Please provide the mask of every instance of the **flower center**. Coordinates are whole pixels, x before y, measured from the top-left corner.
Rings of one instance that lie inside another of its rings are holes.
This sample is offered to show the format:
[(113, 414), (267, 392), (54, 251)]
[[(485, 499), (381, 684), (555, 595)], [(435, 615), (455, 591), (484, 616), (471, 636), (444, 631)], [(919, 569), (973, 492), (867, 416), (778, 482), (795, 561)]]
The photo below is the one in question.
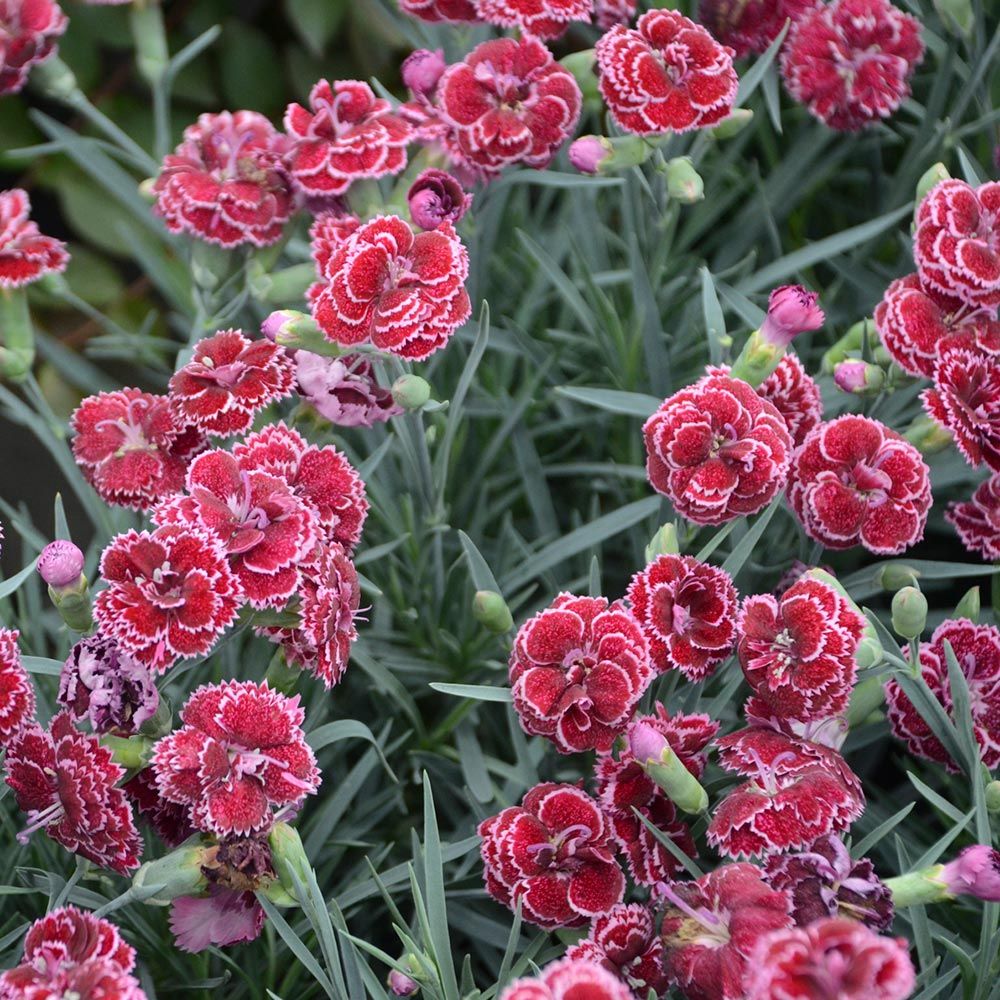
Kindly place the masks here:
[(710, 948), (724, 947), (730, 940), (728, 915), (705, 906), (693, 906), (686, 901), (667, 883), (661, 882), (656, 885), (657, 894), (668, 901), (672, 907), (688, 918), (671, 936), (674, 944), (678, 945), (698, 943)]
[(854, 487), (860, 492), (868, 494), (871, 499), (877, 502), (883, 501), (888, 491), (892, 486), (892, 479), (887, 473), (873, 465), (858, 461), (849, 472), (845, 473), (845, 483), (853, 483)]
[(206, 355), (196, 361), (192, 367), (198, 369), (192, 373), (198, 377), (230, 390), (239, 380), (248, 367), (245, 363), (237, 359), (227, 364), (216, 366), (212, 358)]

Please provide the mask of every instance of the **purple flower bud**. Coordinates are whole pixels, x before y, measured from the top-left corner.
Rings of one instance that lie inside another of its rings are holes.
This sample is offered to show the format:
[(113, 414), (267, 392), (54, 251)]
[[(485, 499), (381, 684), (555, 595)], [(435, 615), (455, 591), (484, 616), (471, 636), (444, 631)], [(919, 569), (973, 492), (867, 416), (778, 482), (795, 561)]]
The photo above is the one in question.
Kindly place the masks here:
[(388, 978), (388, 984), (390, 992), (395, 996), (404, 997), (410, 997), (417, 993), (420, 988), (420, 984), (405, 974), (394, 969), (390, 971)]
[(862, 391), (866, 388), (866, 363), (859, 360), (848, 360), (838, 363), (834, 370), (834, 382), (843, 392), (854, 393)]
[(132, 658), (111, 639), (97, 634), (80, 640), (72, 649), (62, 668), (58, 698), (59, 703), (67, 707), (77, 720), (88, 718), (96, 733), (135, 733), (143, 723), (154, 715), (160, 702), (150, 669)]
[(296, 376), (300, 396), (328, 421), (339, 426), (354, 427), (369, 427), (402, 413), (402, 409), (396, 404), (390, 390), (376, 384), (370, 360), (361, 355), (344, 355), (338, 358), (328, 358), (303, 350), (295, 352)]
[(278, 336), (285, 324), (296, 319), (300, 315), (296, 312), (291, 310), (279, 310), (271, 313), (266, 317), (261, 326), (261, 331), (264, 337), (273, 343), (277, 341)]
[(644, 763), (648, 760), (659, 761), (664, 750), (669, 747), (669, 743), (662, 733), (649, 723), (644, 721), (639, 721), (632, 724), (627, 731), (627, 736), (631, 752), (638, 763)]
[(457, 180), (447, 172), (432, 168), (422, 172), (411, 185), (407, 196), (411, 217), (414, 223), (423, 230), (433, 230), (445, 221), (455, 224), (464, 216), (471, 204), (471, 195), (467, 194)]
[(986, 845), (974, 845), (961, 851), (956, 858), (944, 866), (939, 877), (952, 895), (971, 895), (982, 900), (992, 902), (1000, 901), (1000, 852)]
[(608, 158), (611, 152), (606, 144), (607, 141), (598, 136), (588, 135), (577, 139), (569, 147), (568, 156), (571, 163), (579, 172), (592, 175), (598, 173), (601, 163)]
[(767, 343), (784, 348), (799, 334), (807, 331), (819, 329), (825, 321), (825, 314), (818, 304), (818, 295), (805, 289), (801, 285), (779, 287), (772, 292), (769, 299), (768, 312), (761, 329), (762, 339)]
[(82, 574), (84, 563), (84, 556), (79, 547), (69, 540), (59, 539), (48, 544), (39, 556), (37, 562), (37, 570), (46, 584), (56, 589), (70, 586), (78, 582)]
[(433, 93), (446, 66), (442, 48), (435, 50), (418, 49), (411, 53), (401, 64), (401, 75), (404, 85), (416, 95), (427, 97)]

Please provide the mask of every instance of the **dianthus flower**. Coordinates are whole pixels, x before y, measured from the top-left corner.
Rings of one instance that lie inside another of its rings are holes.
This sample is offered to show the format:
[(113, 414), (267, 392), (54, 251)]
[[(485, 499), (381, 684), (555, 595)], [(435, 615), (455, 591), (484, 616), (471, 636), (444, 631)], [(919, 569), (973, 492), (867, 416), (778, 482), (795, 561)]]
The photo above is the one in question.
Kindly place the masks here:
[(661, 672), (677, 668), (689, 681), (702, 681), (731, 653), (736, 634), (735, 627), (738, 598), (732, 579), (725, 571), (687, 556), (662, 554), (632, 578), (627, 593), (632, 611), (648, 640), (653, 665)]
[(661, 938), (666, 949), (665, 965), (668, 976), (687, 1000), (744, 1000), (742, 981), (752, 953), (762, 935), (792, 926), (787, 896), (764, 883), (759, 869), (746, 863), (723, 865), (694, 881), (663, 883), (658, 888), (659, 901), (665, 905), (661, 927)]
[(834, 917), (819, 920), (807, 927), (775, 931), (760, 940), (753, 954), (746, 979), (746, 1000), (831, 1000), (902, 1000), (912, 994), (916, 979), (905, 939), (880, 936), (855, 920)]
[(953, 436), (958, 449), (969, 464), (976, 467), (985, 463), (993, 472), (1000, 472), (1000, 364), (996, 358), (967, 348), (955, 348), (940, 358), (935, 367), (934, 386), (925, 390), (922, 395), (925, 410), (934, 421)]
[(733, 50), (718, 43), (706, 29), (674, 10), (656, 9), (641, 15), (634, 30), (617, 24), (596, 43), (595, 52), (600, 73), (600, 89), (613, 119), (623, 130), (641, 135), (685, 131), (712, 126), (728, 116), (732, 110), (738, 87), (738, 78), (733, 66)]
[(636, 15), (637, 7), (637, 0), (596, 0), (595, 5), (594, 21), (598, 28), (605, 31), (616, 25), (628, 26)]
[(574, 130), (579, 117), (582, 101), (580, 90), (572, 74), (552, 58), (547, 48), (535, 38), (526, 35), (519, 40), (508, 38), (494, 39), (480, 44), (461, 61), (448, 67), (437, 86), (437, 104), (443, 121), (453, 129), (453, 140), (464, 159), (486, 174), (494, 174), (515, 162), (543, 169)]
[(323, 246), (315, 253), (319, 280), (308, 290), (313, 318), (330, 340), (347, 347), (368, 342), (380, 350), (411, 360), (422, 360), (445, 345), (457, 328), (467, 320), (472, 310), (465, 286), (469, 265), (468, 252), (449, 222), (432, 231), (414, 234), (409, 225), (398, 216), (380, 216), (357, 227), (329, 256)]
[(23, 844), (35, 830), (44, 829), (48, 836), (67, 849), (99, 865), (125, 874), (138, 867), (142, 847), (125, 793), (115, 786), (126, 772), (113, 760), (111, 751), (100, 744), (97, 737), (75, 730), (69, 712), (62, 711), (53, 718), (48, 731), (35, 724), (22, 728), (8, 743), (5, 762), (7, 783), (14, 791), (19, 807), (28, 814), (28, 826), (17, 837)]
[(321, 79), (311, 89), (308, 108), (294, 102), (287, 107), (284, 123), (293, 145), (287, 156), (289, 172), (295, 185), (308, 195), (342, 195), (355, 179), (376, 178), (399, 173), (407, 166), (406, 148), (411, 139), (411, 129), (408, 123), (394, 113), (388, 100), (377, 98), (367, 83), (355, 80), (329, 81)]
[(875, 323), (883, 344), (896, 363), (910, 375), (932, 378), (937, 360), (947, 351), (956, 347), (971, 347), (992, 354), (1000, 354), (1000, 325), (993, 310), (968, 305), (959, 299), (945, 294), (922, 282), (918, 274), (910, 274), (891, 283), (874, 312)]
[(828, 4), (818, 2), (795, 21), (781, 53), (781, 72), (790, 95), (806, 106), (812, 115), (833, 129), (853, 132), (891, 115), (909, 95), (911, 74), (924, 55), (921, 22), (884, 0), (835, 0)]
[(542, 39), (556, 39), (565, 32), (571, 22), (591, 22), (595, 0), (477, 0), (477, 8), (480, 19), (504, 28), (517, 28), (525, 34)]
[(765, 861), (764, 878), (772, 887), (787, 892), (791, 900), (792, 915), (797, 925), (806, 926), (822, 918), (840, 916), (859, 921), (877, 931), (886, 931), (892, 924), (894, 912), (891, 890), (875, 873), (873, 863), (867, 858), (853, 859), (840, 837), (827, 835), (818, 839), (801, 852), (771, 856)]
[(159, 790), (166, 799), (188, 807), (191, 822), (196, 828), (222, 836), (269, 829), (276, 811), (297, 808), (320, 784), (320, 773), (302, 730), (304, 715), (297, 696), (289, 698), (261, 683), (229, 681), (221, 684), (200, 686), (190, 697), (181, 714), (184, 726), (160, 740), (154, 748), (152, 765)]
[(625, 881), (610, 844), (607, 823), (597, 803), (576, 785), (543, 783), (531, 788), (518, 807), (509, 807), (479, 825), (487, 891), (498, 902), (513, 909), (520, 899), (524, 920), (547, 929), (582, 926), (592, 918), (607, 912), (623, 899)]
[(295, 370), (298, 393), (302, 400), (312, 406), (320, 416), (335, 425), (347, 427), (370, 427), (377, 423), (382, 423), (404, 411), (394, 401), (391, 391), (376, 383), (370, 359), (360, 354), (329, 358), (299, 349), (295, 354)]
[(981, 555), (984, 560), (990, 562), (1000, 561), (1000, 473), (996, 473), (979, 485), (969, 500), (950, 503), (945, 517), (955, 528), (967, 550)]
[(332, 446), (317, 447), (308, 444), (298, 432), (278, 421), (249, 436), (232, 449), (241, 470), (248, 473), (259, 471), (284, 479), (295, 494), (314, 510), (328, 540), (337, 542), (350, 551), (358, 544), (369, 507), (361, 478), (345, 456)]
[(638, 702), (655, 675), (649, 661), (648, 644), (637, 621), (620, 601), (610, 605), (606, 598), (579, 597), (562, 592), (550, 606), (523, 624), (515, 639), (509, 667), (514, 705), (526, 733), (548, 737), (562, 753), (609, 749), (614, 738), (623, 731)]
[(962, 180), (952, 178), (939, 182), (920, 202), (915, 218), (914, 254), (922, 284), (945, 295), (956, 297), (972, 306), (995, 308), (1000, 302), (1000, 182), (988, 182), (975, 189)]
[(267, 340), (251, 341), (239, 330), (232, 329), (219, 332), (194, 344), (192, 358), (171, 377), (169, 384), (170, 405), (181, 424), (195, 427), (204, 433), (227, 437), (249, 430), (256, 413), (276, 400), (291, 395), (293, 383), (293, 364), (287, 352)]
[(737, 517), (756, 513), (768, 504), (785, 485), (793, 445), (785, 421), (771, 403), (761, 398), (747, 383), (720, 373), (710, 375), (669, 397), (646, 422), (643, 429), (647, 453), (647, 474), (654, 489), (670, 498), (681, 515), (698, 524), (718, 525)]
[(201, 115), (196, 123), (185, 129), (183, 141), (172, 154), (167, 156), (153, 188), (157, 195), (156, 209), (172, 232), (185, 231), (207, 242), (230, 248), (242, 245), (266, 246), (277, 242), (293, 210), (293, 195), (280, 165), (285, 141), (264, 116), (250, 110)]
[(701, 0), (698, 10), (698, 17), (719, 41), (733, 49), (736, 57), (743, 57), (751, 53), (763, 53), (780, 34), (787, 20), (795, 20), (814, 6), (814, 0)]
[(172, 413), (167, 397), (149, 394), (133, 387), (86, 397), (69, 420), (74, 431), (73, 455), (88, 481), (106, 502), (136, 509), (147, 509), (163, 498), (182, 490), (189, 458), (204, 446), (204, 439), (199, 433), (183, 426)]
[(17, 642), (19, 637), (18, 631), (0, 627), (0, 751), (19, 729), (34, 719), (36, 700), (33, 684), (22, 664)]
[(745, 600), (739, 618), (737, 652), (744, 673), (755, 694), (779, 716), (801, 722), (815, 721), (842, 714), (846, 709), (856, 676), (855, 654), (866, 622), (834, 588), (819, 580), (804, 578), (792, 585), (779, 600), (768, 594), (751, 596)]
[(719, 739), (720, 765), (749, 779), (729, 792), (716, 809), (707, 831), (708, 843), (728, 857), (752, 857), (803, 848), (825, 834), (844, 830), (863, 813), (865, 801), (861, 783), (840, 754), (828, 747), (755, 726)]
[[(28, 193), (21, 189), (0, 191), (0, 289), (22, 288), (47, 274), (64, 272), (69, 260), (69, 254), (61, 241), (41, 234), (36, 224), (28, 218), (31, 208)], [(2, 46), (3, 19), (0, 14), (0, 46)], [(2, 48), (0, 48), (0, 80), (2, 77)], [(4, 1), (0, 0), (0, 12)]]
[(818, 425), (807, 437), (793, 459), (788, 499), (808, 536), (829, 548), (842, 549), (860, 544), (876, 554), (897, 554), (921, 540), (932, 500), (928, 467), (916, 448), (882, 423), (859, 415), (847, 415)]
[(53, 1000), (76, 997), (92, 1000), (146, 1000), (146, 995), (132, 974), (135, 964), (135, 950), (121, 938), (117, 928), (109, 922), (72, 906), (66, 906), (51, 911), (31, 925), (24, 940), (22, 963), (0, 975), (0, 999), (5, 1000)]
[(223, 947), (256, 939), (262, 932), (266, 914), (252, 891), (242, 892), (213, 884), (204, 897), (179, 897), (172, 902), (169, 921), (176, 945), (180, 950), (191, 953), (201, 952), (210, 947)]
[[(931, 692), (951, 717), (954, 712), (944, 642), (949, 642), (969, 687), (973, 729), (984, 765), (991, 770), (1000, 765), (1000, 629), (993, 626), (978, 625), (966, 619), (948, 619), (938, 626), (928, 643), (921, 643), (919, 654), (921, 674)], [(904, 741), (915, 756), (945, 764), (950, 771), (957, 772), (957, 766), (895, 680), (886, 683), (887, 713), (895, 736)]]
[(401, 10), (406, 13), (425, 21), (432, 22), (474, 22), (478, 20), (478, 13), (474, 0), (398, 0)]
[(783, 356), (776, 369), (756, 388), (759, 395), (773, 404), (785, 421), (795, 447), (802, 444), (807, 434), (822, 421), (823, 408), (819, 387), (813, 378), (807, 374), (798, 358), (793, 354), (788, 353)]
[(431, 168), (423, 171), (412, 183), (407, 193), (407, 200), (411, 218), (416, 226), (425, 231), (432, 231), (445, 222), (457, 224), (472, 205), (472, 195), (465, 192), (458, 180), (447, 172)]
[(189, 820), (189, 812), (186, 807), (166, 799), (159, 793), (152, 767), (145, 767), (140, 770), (122, 786), (137, 815), (146, 821), (156, 834), (169, 847), (177, 847), (197, 831)]
[(139, 661), (162, 673), (179, 659), (207, 654), (223, 631), (235, 620), (243, 597), (237, 577), (233, 574), (220, 543), (201, 529), (182, 525), (167, 525), (150, 532), (132, 530), (114, 537), (101, 555), (100, 574), (109, 586), (96, 595), (93, 614), (103, 635), (110, 636)]
[(58, 39), (66, 30), (68, 19), (54, 0), (0, 0), (0, 96), (19, 92), (26, 84), (31, 67), (44, 61), (55, 53)]
[(510, 984), (500, 996), (500, 1000), (633, 1000), (634, 994), (616, 977), (606, 969), (589, 960), (567, 957), (545, 966), (537, 977), (519, 979)]

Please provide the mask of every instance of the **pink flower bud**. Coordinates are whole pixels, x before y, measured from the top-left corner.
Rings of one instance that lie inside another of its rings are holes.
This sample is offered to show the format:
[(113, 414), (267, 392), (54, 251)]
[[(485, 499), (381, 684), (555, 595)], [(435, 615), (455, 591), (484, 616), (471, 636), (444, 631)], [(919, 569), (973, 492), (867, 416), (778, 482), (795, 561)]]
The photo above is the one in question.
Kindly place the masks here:
[(825, 315), (818, 303), (818, 295), (797, 285), (777, 287), (770, 295), (767, 315), (761, 327), (761, 336), (766, 343), (786, 348), (793, 338), (803, 332), (819, 329), (825, 321)]
[(660, 761), (663, 752), (669, 745), (667, 739), (653, 726), (647, 722), (639, 721), (629, 727), (627, 734), (630, 750), (638, 763), (644, 763), (648, 760)]
[(424, 230), (434, 230), (444, 222), (457, 223), (465, 214), (471, 204), (471, 195), (467, 194), (457, 180), (447, 172), (432, 168), (422, 172), (413, 183), (408, 192), (408, 201), (411, 217), (415, 225)]
[(975, 845), (964, 849), (954, 860), (943, 866), (939, 879), (945, 883), (952, 895), (970, 895), (982, 900), (992, 902), (1000, 901), (1000, 852), (986, 845)]
[(415, 95), (428, 96), (433, 93), (446, 66), (442, 48), (435, 50), (419, 49), (411, 53), (402, 63), (400, 72), (403, 82)]
[(845, 360), (836, 365), (834, 369), (834, 382), (842, 391), (858, 395), (868, 395), (875, 394), (881, 390), (885, 382), (884, 372), (877, 366), (858, 360)]
[(290, 310), (279, 310), (273, 312), (266, 317), (261, 326), (261, 331), (264, 337), (272, 342), (276, 342), (278, 335), (285, 324), (290, 321), (295, 319), (299, 314)]
[(602, 162), (609, 157), (610, 151), (601, 137), (590, 135), (575, 140), (569, 147), (568, 154), (571, 163), (579, 172), (587, 174), (597, 174)]
[(388, 984), (390, 992), (395, 996), (402, 997), (408, 997), (412, 996), (419, 991), (420, 987), (418, 983), (410, 977), (395, 969), (390, 971), (388, 978)]
[(37, 561), (37, 570), (45, 583), (54, 588), (67, 587), (78, 582), (82, 574), (84, 563), (84, 555), (77, 545), (68, 540), (60, 539), (50, 543), (44, 548)]

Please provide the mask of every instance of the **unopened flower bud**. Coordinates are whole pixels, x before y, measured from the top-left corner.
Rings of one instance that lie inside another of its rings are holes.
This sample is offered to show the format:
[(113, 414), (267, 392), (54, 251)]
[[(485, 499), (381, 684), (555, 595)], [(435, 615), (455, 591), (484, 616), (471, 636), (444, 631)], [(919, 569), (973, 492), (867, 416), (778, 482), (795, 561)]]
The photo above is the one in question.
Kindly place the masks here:
[(601, 100), (596, 69), (596, 57), (593, 48), (572, 53), (560, 59), (560, 64), (572, 74), (580, 89), (584, 102), (589, 105), (599, 105)]
[(392, 385), (392, 396), (397, 405), (407, 410), (419, 410), (430, 400), (431, 388), (428, 382), (418, 375), (412, 374), (406, 374), (398, 378)]
[(426, 231), (433, 230), (445, 222), (456, 224), (464, 216), (471, 204), (472, 198), (452, 175), (439, 169), (427, 169), (418, 176), (409, 189), (407, 196), (410, 214), (414, 224)]
[(922, 634), (926, 625), (928, 606), (927, 600), (920, 590), (910, 585), (897, 591), (893, 598), (891, 608), (891, 621), (894, 631), (900, 636), (906, 639), (916, 639)]
[(36, 565), (38, 571), (44, 582), (57, 591), (66, 588), (79, 585), (84, 567), (84, 554), (73, 542), (66, 539), (58, 539), (47, 544), (39, 556)]
[(1000, 781), (996, 780), (992, 780), (986, 784), (984, 795), (986, 807), (989, 812), (994, 814), (1000, 812)]
[(706, 791), (673, 750), (665, 736), (653, 724), (639, 719), (629, 726), (626, 735), (632, 755), (650, 779), (681, 809), (689, 813), (698, 814), (707, 811), (709, 799)]
[(390, 971), (387, 981), (388, 987), (393, 996), (402, 997), (409, 997), (414, 995), (420, 990), (420, 984), (412, 978), (404, 973), (394, 969)]
[(956, 606), (955, 611), (952, 617), (958, 619), (964, 618), (975, 623), (978, 622), (981, 609), (981, 599), (980, 588), (978, 585), (972, 587), (965, 593)]
[(664, 554), (675, 555), (680, 552), (676, 525), (672, 522), (662, 525), (645, 548), (645, 558), (647, 563), (651, 562), (659, 556)]
[(734, 108), (730, 115), (715, 126), (707, 130), (708, 138), (716, 140), (724, 140), (735, 136), (744, 130), (754, 117), (754, 112), (747, 108)]
[(665, 170), (667, 182), (667, 192), (670, 197), (683, 204), (692, 204), (704, 199), (704, 183), (702, 178), (696, 170), (690, 157), (677, 157), (667, 162)]
[(975, 23), (975, 15), (970, 0), (934, 0), (934, 5), (942, 19), (952, 32), (968, 36), (971, 32)]
[(849, 606), (853, 610), (864, 619), (865, 624), (863, 628), (861, 641), (855, 654), (855, 659), (859, 669), (863, 670), (882, 661), (884, 654), (883, 648), (874, 625), (870, 622), (842, 584), (833, 574), (819, 567), (812, 567), (804, 575), (823, 583), (835, 590)]
[(210, 849), (199, 843), (192, 845), (179, 847), (160, 859), (144, 863), (133, 876), (132, 888), (136, 890), (158, 887), (154, 895), (143, 898), (147, 904), (166, 905), (176, 898), (197, 894), (209, 884), (201, 868), (209, 856)]
[(911, 443), (924, 455), (934, 454), (952, 446), (954, 442), (951, 433), (931, 418), (926, 416), (916, 418), (903, 433), (903, 437)]
[(664, 750), (669, 749), (669, 742), (661, 732), (648, 722), (638, 721), (630, 726), (628, 732), (629, 749), (638, 763), (643, 764), (650, 760), (658, 762)]
[(151, 759), (154, 740), (142, 735), (136, 735), (125, 737), (106, 734), (100, 737), (101, 744), (111, 751), (113, 758), (117, 764), (129, 771), (136, 771), (145, 767)]
[(930, 167), (920, 178), (917, 183), (916, 190), (916, 202), (919, 204), (930, 191), (934, 187), (939, 183), (950, 178), (949, 172), (943, 163), (937, 162)]
[(593, 135), (589, 135), (578, 138), (569, 146), (568, 156), (571, 163), (579, 172), (592, 175), (600, 172), (601, 164), (612, 156), (613, 148), (610, 141), (605, 137)]
[(285, 822), (277, 822), (272, 827), (268, 837), (268, 842), (271, 849), (271, 859), (273, 867), (283, 888), (295, 899), (299, 899), (296, 884), (306, 885), (311, 867), (299, 834), (295, 829)]
[(508, 632), (513, 627), (513, 619), (509, 608), (501, 595), (493, 591), (480, 590), (475, 593), (473, 604), (473, 615), (476, 620), (490, 631), (500, 634)]
[(825, 374), (832, 374), (838, 364), (843, 361), (848, 359), (852, 352), (860, 351), (866, 337), (873, 337), (876, 329), (873, 319), (867, 318), (852, 325), (843, 336), (836, 341), (824, 354), (821, 360), (821, 371)]
[(291, 349), (303, 349), (319, 355), (335, 357), (345, 353), (338, 345), (327, 339), (310, 315), (291, 309), (282, 309), (271, 313), (261, 324), (262, 334), (269, 340), (279, 346)]
[(900, 562), (892, 562), (885, 565), (881, 571), (879, 579), (882, 588), (887, 591), (896, 591), (904, 587), (913, 586), (921, 574), (915, 568)]
[(51, 99), (64, 103), (72, 103), (79, 95), (79, 88), (77, 80), (73, 72), (59, 56), (53, 56), (34, 66), (31, 75), (32, 86)]
[(837, 365), (834, 370), (834, 381), (838, 388), (845, 392), (861, 396), (874, 395), (881, 391), (885, 384), (885, 374), (880, 367), (859, 360), (845, 360)]
[(434, 92), (446, 66), (443, 50), (417, 49), (408, 56), (400, 66), (401, 77), (405, 86), (417, 96), (428, 97)]
[(973, 845), (962, 850), (955, 859), (943, 866), (940, 877), (951, 895), (969, 895), (988, 902), (1000, 902), (1000, 852), (988, 845)]

